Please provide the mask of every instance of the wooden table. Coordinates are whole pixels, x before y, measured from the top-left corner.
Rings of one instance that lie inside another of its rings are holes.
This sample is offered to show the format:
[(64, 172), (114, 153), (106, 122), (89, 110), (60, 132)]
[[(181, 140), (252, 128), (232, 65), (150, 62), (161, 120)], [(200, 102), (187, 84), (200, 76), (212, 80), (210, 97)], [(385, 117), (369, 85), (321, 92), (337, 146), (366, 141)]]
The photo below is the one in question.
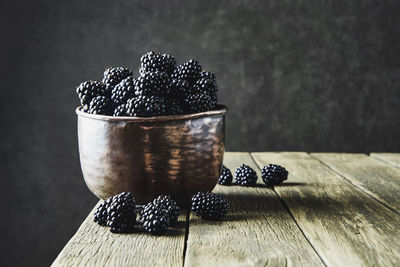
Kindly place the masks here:
[(293, 152), (268, 153), (225, 153), (224, 163), (233, 171), (241, 163), (248, 164), (256, 170), (261, 178), (260, 168), (269, 163), (281, 164), (289, 170), (289, 179), (282, 185), (271, 189), (263, 186), (260, 177), (258, 187), (218, 186), (213, 191), (222, 194), (231, 205), (231, 209), (226, 219), (222, 221), (208, 221), (202, 220), (192, 214), (184, 213), (180, 218), (177, 226), (169, 230), (167, 235), (158, 237), (142, 233), (119, 235), (110, 233), (108, 228), (98, 226), (93, 221), (92, 212), (55, 260), (52, 266), (265, 266), (325, 266), (400, 266), (400, 154), (373, 153), (369, 156), (364, 154), (313, 153)]

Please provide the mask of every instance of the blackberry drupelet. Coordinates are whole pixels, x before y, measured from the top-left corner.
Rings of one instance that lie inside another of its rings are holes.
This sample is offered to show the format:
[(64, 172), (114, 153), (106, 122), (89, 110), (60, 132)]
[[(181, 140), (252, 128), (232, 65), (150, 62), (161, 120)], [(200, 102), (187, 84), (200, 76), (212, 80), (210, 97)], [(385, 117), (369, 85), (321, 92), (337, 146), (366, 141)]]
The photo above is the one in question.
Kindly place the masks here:
[(202, 69), (202, 68), (198, 61), (193, 59), (190, 60), (180, 65), (175, 69), (173, 75), (172, 73), (172, 78), (178, 79), (185, 80), (191, 84), (195, 82), (200, 77)]
[(156, 96), (140, 96), (138, 97), (132, 98), (127, 101), (126, 107), (127, 111), (126, 111), (129, 116), (140, 117), (148, 117), (164, 115), (167, 113), (166, 106), (166, 101), (164, 98)]
[(218, 90), (216, 85), (211, 79), (207, 78), (201, 78), (197, 80), (193, 86), (193, 91), (198, 94), (208, 94), (216, 104), (217, 100), (217, 92)]
[(135, 78), (131, 76), (126, 78), (119, 83), (112, 89), (111, 94), (111, 99), (114, 103), (114, 105), (120, 105), (124, 103), (129, 99), (135, 96), (135, 88), (136, 78)]
[(218, 184), (223, 185), (228, 185), (232, 183), (233, 177), (231, 171), (224, 165), (223, 164), (220, 176), (218, 182)]
[(135, 201), (134, 197), (129, 193), (123, 192), (113, 197), (111, 202), (107, 210), (107, 226), (111, 227), (111, 232), (116, 233), (128, 233), (133, 231), (136, 222)]
[(174, 225), (177, 221), (180, 213), (180, 209), (176, 202), (170, 198), (171, 197), (164, 195), (162, 195), (157, 197), (157, 198), (153, 200), (153, 203), (158, 206), (164, 211), (165, 211), (170, 220), (170, 225)]
[(78, 86), (76, 90), (77, 93), (79, 98), (82, 105), (89, 105), (91, 100), (96, 96), (105, 95), (105, 87), (103, 83), (96, 81), (85, 81)]
[(147, 53), (142, 56), (140, 60), (141, 62), (141, 71), (140, 69), (141, 74), (143, 74), (147, 72), (153, 72), (157, 71), (164, 72), (168, 73), (168, 75), (171, 75), (176, 67), (176, 62), (175, 58), (170, 55), (157, 53), (152, 51)]
[(256, 173), (250, 166), (243, 164), (242, 163), (235, 171), (235, 179), (238, 184), (244, 186), (252, 186), (256, 184), (258, 178)]
[(128, 116), (126, 106), (126, 104), (122, 104), (120, 105), (115, 107), (113, 112), (113, 116)]
[(107, 91), (111, 93), (112, 88), (123, 80), (129, 76), (132, 76), (133, 74), (128, 68), (122, 67), (110, 67), (112, 68), (107, 68), (104, 73), (104, 77), (102, 81), (105, 85)]
[(206, 78), (211, 80), (217, 88), (217, 82), (215, 73), (211, 72), (208, 72), (204, 71), (200, 73), (200, 77), (202, 78)]
[(107, 210), (109, 207), (112, 201), (113, 197), (111, 197), (101, 203), (97, 208), (94, 214), (94, 222), (98, 223), (99, 225), (106, 226), (107, 224), (107, 214), (108, 216)]
[(212, 193), (207, 193), (199, 192), (192, 197), (192, 210), (196, 216), (198, 216), (204, 219), (214, 220), (219, 219), (226, 216), (229, 207), (228, 203), (224, 200), (222, 196)]
[(265, 184), (269, 186), (272, 186), (277, 185), (281, 183), (285, 180), (287, 180), (288, 175), (288, 171), (283, 167), (279, 165), (271, 164), (268, 165), (263, 167), (262, 170), (262, 179)]
[(137, 78), (135, 82), (135, 95), (138, 96), (154, 95), (159, 96), (167, 96), (170, 92), (170, 79), (168, 75), (164, 72), (154, 71), (156, 72), (150, 72), (146, 73), (142, 76)]
[(97, 96), (92, 99), (90, 103), (88, 113), (94, 114), (107, 115), (112, 115), (113, 111), (113, 106), (112, 102), (108, 97), (104, 96)]
[(180, 100), (184, 100), (187, 96), (191, 94), (191, 88), (188, 82), (184, 80), (174, 79), (172, 79), (170, 83), (170, 86), (171, 96), (175, 98)]
[(216, 107), (216, 102), (207, 94), (192, 94), (187, 97), (184, 102), (185, 102), (186, 107), (189, 112), (194, 113), (202, 112), (212, 110)]
[(151, 234), (158, 235), (163, 234), (167, 230), (170, 225), (170, 218), (168, 213), (159, 205), (154, 203), (155, 202), (151, 202), (146, 205), (143, 208), (140, 212), (140, 221), (142, 225), (143, 229)]

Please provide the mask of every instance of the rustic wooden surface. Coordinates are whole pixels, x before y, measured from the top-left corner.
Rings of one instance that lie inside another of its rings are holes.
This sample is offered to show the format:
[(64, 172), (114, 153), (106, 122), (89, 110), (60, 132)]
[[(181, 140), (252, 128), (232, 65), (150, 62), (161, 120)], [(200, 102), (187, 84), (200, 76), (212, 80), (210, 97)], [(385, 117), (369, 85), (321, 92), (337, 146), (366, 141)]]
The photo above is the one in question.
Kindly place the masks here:
[[(399, 203), (400, 170), (395, 161), (400, 158), (400, 154), (373, 153), (370, 157), (362, 154), (333, 154), (319, 153), (315, 154), (282, 152), (278, 153), (226, 153), (224, 162), (233, 172), (238, 165), (245, 163), (253, 167), (260, 176), (257, 187), (225, 186), (217, 186), (213, 191), (223, 195), (230, 203), (231, 209), (226, 219), (219, 221), (207, 221), (199, 219), (191, 214), (188, 218), (185, 213), (180, 217), (178, 226), (170, 230), (167, 235), (158, 237), (147, 235), (139, 230), (135, 234), (118, 235), (110, 233), (108, 228), (99, 226), (93, 222), (92, 212), (55, 260), (52, 266), (287, 266), (400, 266), (400, 224)], [(261, 183), (260, 168), (270, 162), (285, 166), (289, 171), (289, 178), (283, 185), (267, 188)]]

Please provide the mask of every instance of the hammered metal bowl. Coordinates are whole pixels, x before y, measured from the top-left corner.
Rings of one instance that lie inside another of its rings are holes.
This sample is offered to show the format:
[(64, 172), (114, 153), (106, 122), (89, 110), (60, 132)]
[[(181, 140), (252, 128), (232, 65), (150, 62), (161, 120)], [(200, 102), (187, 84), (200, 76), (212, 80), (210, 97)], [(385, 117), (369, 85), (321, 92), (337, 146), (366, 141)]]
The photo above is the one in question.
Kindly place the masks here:
[(165, 116), (145, 118), (133, 117), (117, 117), (89, 114), (81, 111), (81, 106), (76, 109), (78, 117), (78, 135), (80, 160), (84, 179), (89, 189), (98, 197), (104, 199), (121, 192), (131, 192), (139, 204), (147, 203), (159, 195), (167, 194), (180, 203), (185, 205), (193, 194), (199, 191), (211, 191), (217, 183), (223, 160), (224, 148), (225, 117), (226, 107), (221, 105), (216, 110), (187, 115)]

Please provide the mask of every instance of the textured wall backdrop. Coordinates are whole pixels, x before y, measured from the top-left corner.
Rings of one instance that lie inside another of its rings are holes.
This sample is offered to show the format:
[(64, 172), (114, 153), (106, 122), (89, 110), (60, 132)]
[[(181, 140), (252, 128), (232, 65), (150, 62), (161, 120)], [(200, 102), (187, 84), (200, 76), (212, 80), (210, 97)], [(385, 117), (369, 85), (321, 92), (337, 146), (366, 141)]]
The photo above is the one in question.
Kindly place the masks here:
[(103, 69), (108, 66), (126, 66), (137, 71), (140, 55), (149, 50), (171, 53), (181, 62), (193, 57), (198, 59), (206, 69), (217, 73), (220, 90), (220, 102), (229, 106), (230, 110), (227, 120), (227, 150), (267, 151), (290, 150), (363, 152), (376, 151), (400, 151), (400, 1), (389, 1), (284, 1), (280, 0), (264, 1), (105, 1), (17, 1), (0, 1), (2, 37), (1, 48), (1, 141), (2, 212), (1, 265), (48, 265), (75, 231), (96, 200), (85, 187), (81, 175), (77, 148), (75, 108), (78, 104), (74, 89), (82, 80), (101, 79)]

